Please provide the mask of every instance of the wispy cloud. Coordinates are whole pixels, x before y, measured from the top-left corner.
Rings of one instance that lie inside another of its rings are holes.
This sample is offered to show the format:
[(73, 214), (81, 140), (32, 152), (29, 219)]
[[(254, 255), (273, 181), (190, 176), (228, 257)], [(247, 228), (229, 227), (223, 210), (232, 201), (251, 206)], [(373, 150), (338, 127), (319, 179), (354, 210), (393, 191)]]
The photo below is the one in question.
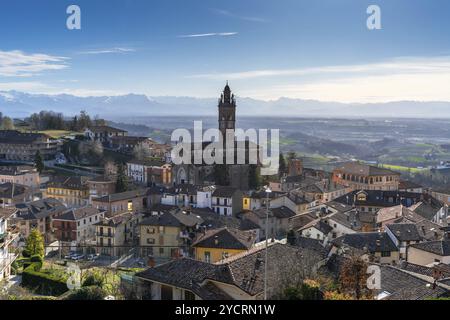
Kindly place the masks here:
[(219, 9), (213, 9), (211, 10), (217, 14), (228, 17), (242, 20), (246, 21), (255, 22), (259, 22), (261, 23), (268, 22), (268, 20), (264, 18), (253, 16), (248, 16), (235, 14), (227, 10)]
[(55, 70), (60, 70), (68, 67), (66, 61), (70, 58), (37, 53), (28, 54), (18, 50), (8, 51), (0, 51), (0, 76), (7, 77), (29, 77), (37, 75), (44, 71)]
[(367, 75), (398, 74), (425, 73), (437, 73), (450, 72), (450, 56), (448, 57), (422, 58), (399, 58), (384, 62), (354, 65), (346, 65), (328, 66), (308, 68), (278, 69), (266, 69), (242, 71), (229, 73), (210, 73), (190, 75), (187, 78), (195, 78), (215, 80), (229, 79), (230, 80), (242, 80), (256, 78), (283, 77), (321, 76), (326, 76), (335, 75), (339, 76), (358, 75), (362, 74)]
[(238, 34), (238, 32), (223, 32), (221, 33), (208, 33), (194, 34), (180, 35), (177, 37), (182, 38), (189, 38), (206, 37), (210, 37), (219, 36), (224, 37), (229, 36), (233, 36)]
[(249, 79), (264, 79), (264, 87), (244, 89), (241, 95), (245, 95), (266, 100), (276, 99), (282, 97), (310, 99), (326, 101), (351, 102), (382, 102), (403, 100), (424, 101), (450, 101), (450, 92), (447, 87), (450, 80), (450, 56), (440, 56), (438, 57), (403, 57), (377, 62), (365, 64), (327, 66), (308, 68), (278, 69), (267, 69), (253, 70), (230, 73), (213, 73), (190, 75), (189, 78), (223, 81), (224, 79), (240, 81), (247, 84)]
[(127, 53), (134, 52), (137, 50), (133, 48), (114, 47), (116, 48), (97, 49), (84, 51), (79, 52), (79, 54), (86, 54), (90, 55), (103, 54), (123, 54)]

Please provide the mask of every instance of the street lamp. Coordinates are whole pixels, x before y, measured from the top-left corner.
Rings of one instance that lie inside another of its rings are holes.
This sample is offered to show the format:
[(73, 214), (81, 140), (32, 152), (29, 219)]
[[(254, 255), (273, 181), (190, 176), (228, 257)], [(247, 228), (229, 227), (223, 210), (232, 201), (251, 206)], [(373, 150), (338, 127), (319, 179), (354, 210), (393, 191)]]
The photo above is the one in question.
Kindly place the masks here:
[(268, 236), (269, 230), (268, 226), (269, 218), (269, 196), (272, 191), (269, 187), (270, 186), (266, 186), (264, 187), (266, 194), (266, 216), (265, 241), (265, 261), (264, 282), (264, 300), (267, 300), (267, 274), (268, 254)]

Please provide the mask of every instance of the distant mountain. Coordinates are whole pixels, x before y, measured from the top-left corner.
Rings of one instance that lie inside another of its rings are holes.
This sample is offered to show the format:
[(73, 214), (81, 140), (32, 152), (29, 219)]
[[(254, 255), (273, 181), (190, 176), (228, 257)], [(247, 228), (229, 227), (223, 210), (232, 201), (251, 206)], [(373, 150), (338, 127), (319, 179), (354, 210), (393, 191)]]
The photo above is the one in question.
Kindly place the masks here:
[[(217, 112), (217, 98), (203, 98), (160, 96), (150, 97), (140, 94), (132, 94), (117, 96), (87, 97), (81, 97), (65, 94), (56, 95), (34, 94), (15, 91), (0, 91), (0, 111), (12, 117), (23, 117), (41, 110), (50, 110), (63, 113), (69, 117), (84, 109), (92, 115), (99, 115), (106, 118), (119, 119), (123, 116), (151, 116), (194, 115), (215, 116)], [(308, 117), (380, 117), (385, 118), (389, 117), (396, 118), (450, 118), (450, 102), (433, 102), (403, 101), (383, 103), (349, 104), (334, 102), (326, 102), (310, 100), (283, 98), (271, 101), (265, 101), (238, 97), (238, 113), (242, 116), (285, 116)]]

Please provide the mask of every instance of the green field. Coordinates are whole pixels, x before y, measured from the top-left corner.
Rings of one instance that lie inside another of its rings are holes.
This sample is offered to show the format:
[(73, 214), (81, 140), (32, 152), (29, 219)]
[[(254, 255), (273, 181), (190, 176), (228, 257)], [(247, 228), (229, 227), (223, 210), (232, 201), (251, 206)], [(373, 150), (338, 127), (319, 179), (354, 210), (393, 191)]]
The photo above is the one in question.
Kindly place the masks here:
[(412, 167), (402, 166), (398, 165), (380, 164), (379, 166), (383, 168), (389, 169), (394, 171), (403, 172), (419, 173), (423, 173), (429, 170), (430, 169), (424, 168), (423, 169)]

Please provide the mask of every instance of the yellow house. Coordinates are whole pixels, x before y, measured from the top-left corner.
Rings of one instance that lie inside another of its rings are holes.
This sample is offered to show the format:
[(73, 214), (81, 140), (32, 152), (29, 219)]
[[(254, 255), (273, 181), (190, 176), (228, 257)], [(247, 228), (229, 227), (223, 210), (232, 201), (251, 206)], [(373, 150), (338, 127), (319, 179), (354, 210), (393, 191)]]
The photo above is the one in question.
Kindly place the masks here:
[(175, 213), (166, 212), (160, 215), (153, 215), (146, 218), (140, 223), (140, 243), (141, 249), (145, 255), (160, 258), (178, 258), (188, 254), (189, 248), (196, 226), (200, 225), (204, 221), (196, 215), (181, 212)]
[(64, 177), (48, 183), (48, 185), (45, 193), (46, 197), (49, 197), (57, 199), (62, 202), (66, 205), (72, 207), (82, 207), (88, 205), (89, 199), (89, 189), (86, 183), (88, 178), (84, 177), (78, 177), (74, 176), (72, 177)]
[(194, 242), (192, 246), (195, 251), (195, 258), (198, 260), (209, 263), (215, 263), (234, 255), (249, 250), (254, 245), (256, 238), (256, 232), (252, 231), (243, 231), (236, 229), (221, 228), (219, 229), (210, 230), (199, 236)]
[(250, 210), (251, 205), (250, 207), (251, 200), (250, 196), (246, 195), (243, 198), (243, 210)]

